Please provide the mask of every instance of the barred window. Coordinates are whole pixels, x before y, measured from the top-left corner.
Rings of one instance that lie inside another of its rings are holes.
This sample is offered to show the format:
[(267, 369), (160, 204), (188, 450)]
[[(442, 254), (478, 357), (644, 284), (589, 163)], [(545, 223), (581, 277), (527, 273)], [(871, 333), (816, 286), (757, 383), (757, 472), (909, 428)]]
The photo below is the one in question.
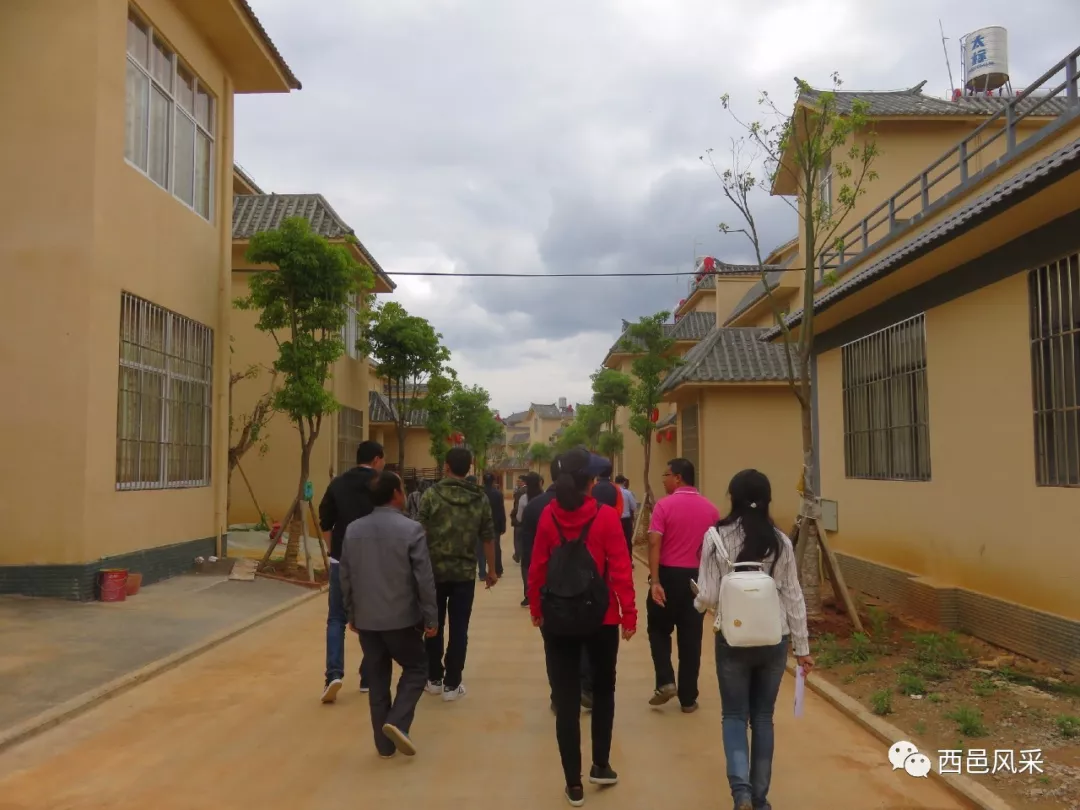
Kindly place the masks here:
[(1080, 256), (1074, 254), (1029, 273), (1029, 294), (1036, 475), (1037, 486), (1080, 486)]
[(337, 464), (334, 473), (338, 475), (356, 466), (356, 457), (358, 445), (365, 440), (362, 411), (343, 406), (338, 410)]
[(211, 391), (213, 356), (213, 332), (208, 327), (124, 292), (121, 307), (117, 424), (117, 489), (128, 490), (208, 486), (211, 478)]
[(848, 478), (925, 481), (931, 480), (928, 396), (927, 392), (925, 316), (921, 314), (848, 344), (842, 347), (842, 368), (845, 473)]
[(682, 457), (689, 461), (694, 465), (697, 486), (700, 490), (702, 483), (701, 468), (699, 462), (699, 408), (697, 404), (679, 408), (679, 417), (682, 423), (681, 427), (682, 437)]

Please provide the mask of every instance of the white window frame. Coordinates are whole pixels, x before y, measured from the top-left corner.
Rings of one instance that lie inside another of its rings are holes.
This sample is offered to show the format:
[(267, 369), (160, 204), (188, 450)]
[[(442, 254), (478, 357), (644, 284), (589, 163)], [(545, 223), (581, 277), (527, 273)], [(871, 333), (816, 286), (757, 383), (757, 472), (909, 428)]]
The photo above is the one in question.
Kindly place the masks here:
[(347, 319), (345, 324), (342, 329), (342, 338), (345, 345), (345, 352), (348, 357), (355, 360), (363, 359), (360, 351), (357, 347), (357, 342), (360, 336), (360, 314), (358, 308), (351, 305), (347, 305), (346, 310)]
[[(165, 36), (153, 26), (147, 18), (133, 6), (129, 6), (129, 22), (133, 18), (146, 27), (148, 48), (146, 58), (148, 63), (152, 62), (155, 36), (170, 49), (170, 80), (172, 87), (164, 87), (154, 75), (150, 65), (143, 65), (125, 48), (127, 64), (141, 72), (146, 80), (146, 97), (147, 121), (145, 134), (147, 146), (147, 165), (146, 170), (124, 155), (125, 162), (156, 185), (162, 187), (149, 173), (150, 136), (152, 124), (151, 101), (156, 87), (170, 100), (168, 120), (166, 190), (184, 206), (209, 222), (214, 222), (216, 195), (216, 141), (214, 133), (218, 117), (218, 98), (192, 68), (178, 55)], [(175, 150), (178, 116), (183, 116), (195, 127), (192, 153), (192, 204), (176, 194)], [(208, 128), (199, 122), (195, 116), (187, 111), (177, 98), (175, 89), (180, 80), (178, 70), (181, 65), (192, 77), (192, 107), (197, 107), (200, 89), (209, 97)], [(197, 209), (199, 185), (196, 181), (198, 174), (198, 145), (200, 132), (209, 140), (208, 200), (206, 214)], [(127, 90), (125, 84), (125, 115), (127, 110)]]
[(821, 177), (819, 181), (817, 190), (819, 205), (825, 205), (830, 212), (833, 206), (833, 171), (831, 161), (831, 154), (825, 155), (825, 161), (821, 171)]
[[(203, 487), (210, 486), (213, 456), (213, 330), (209, 327), (123, 291), (121, 305), (119, 368), (161, 378), (160, 399), (161, 403), (158, 430), (159, 455), (157, 476), (151, 480), (121, 480), (125, 461), (130, 460), (123, 447), (125, 442), (142, 442), (141, 422), (143, 411), (140, 390), (137, 411), (139, 415), (135, 429), (137, 435), (122, 435), (120, 429), (121, 418), (125, 402), (122, 395), (123, 375), (118, 372), (116, 489), (122, 491)], [(175, 404), (190, 405), (198, 403), (176, 403), (175, 398), (176, 383), (192, 384), (204, 388), (203, 411), (202, 476), (193, 479), (169, 480), (170, 454), (186, 437), (172, 437), (172, 411)], [(125, 355), (124, 346), (125, 322), (138, 325), (138, 333), (131, 345), (142, 353), (161, 354), (161, 364), (148, 363)], [(163, 320), (163, 342), (160, 350), (150, 346), (148, 324), (157, 319)], [(185, 356), (185, 337), (190, 337), (197, 348), (195, 357)], [(135, 454), (134, 470), (141, 473), (140, 456)]]

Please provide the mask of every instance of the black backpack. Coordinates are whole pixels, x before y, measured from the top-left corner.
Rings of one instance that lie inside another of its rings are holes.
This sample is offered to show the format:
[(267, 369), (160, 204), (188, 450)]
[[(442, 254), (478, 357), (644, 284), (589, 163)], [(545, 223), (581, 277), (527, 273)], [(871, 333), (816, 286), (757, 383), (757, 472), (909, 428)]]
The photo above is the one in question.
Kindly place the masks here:
[(548, 562), (546, 582), (541, 592), (541, 607), (545, 632), (556, 636), (581, 637), (592, 635), (602, 627), (609, 605), (609, 589), (586, 545), (586, 539), (596, 516), (589, 520), (576, 540), (567, 540), (557, 520), (551, 515), (561, 542), (553, 550)]

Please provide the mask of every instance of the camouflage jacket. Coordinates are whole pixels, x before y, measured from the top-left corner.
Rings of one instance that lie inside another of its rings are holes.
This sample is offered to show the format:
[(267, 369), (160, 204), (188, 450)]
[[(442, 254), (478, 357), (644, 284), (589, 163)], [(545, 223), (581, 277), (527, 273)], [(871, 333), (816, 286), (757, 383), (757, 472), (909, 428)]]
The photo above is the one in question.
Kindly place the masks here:
[(489, 499), (481, 487), (461, 479), (448, 478), (440, 481), (429, 489), (421, 499), (418, 519), (425, 529), (434, 576), (436, 582), (472, 581), (477, 576), (477, 541), (493, 542), (495, 538), (493, 519)]

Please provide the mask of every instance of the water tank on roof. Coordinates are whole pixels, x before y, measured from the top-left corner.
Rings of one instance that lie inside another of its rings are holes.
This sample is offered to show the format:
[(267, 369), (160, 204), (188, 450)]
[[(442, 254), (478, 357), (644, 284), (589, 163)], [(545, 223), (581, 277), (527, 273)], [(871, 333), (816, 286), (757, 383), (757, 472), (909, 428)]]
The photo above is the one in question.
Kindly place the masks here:
[(1009, 82), (1007, 44), (1007, 30), (1000, 26), (991, 26), (976, 30), (962, 39), (964, 75), (964, 89), (970, 93), (981, 93), (997, 90)]

